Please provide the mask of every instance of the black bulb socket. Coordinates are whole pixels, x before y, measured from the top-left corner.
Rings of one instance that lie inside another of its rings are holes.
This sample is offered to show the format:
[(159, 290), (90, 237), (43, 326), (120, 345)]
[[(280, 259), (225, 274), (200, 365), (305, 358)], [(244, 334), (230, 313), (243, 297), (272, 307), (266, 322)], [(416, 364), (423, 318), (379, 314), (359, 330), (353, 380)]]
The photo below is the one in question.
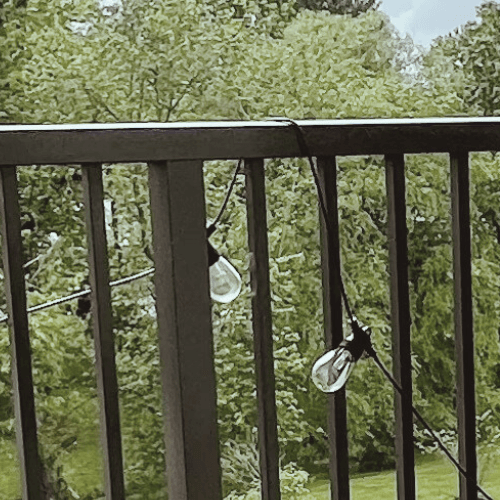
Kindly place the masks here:
[(211, 266), (216, 263), (219, 259), (220, 258), (220, 254), (215, 249), (207, 239), (208, 255), (208, 262), (209, 266)]
[(365, 351), (369, 357), (374, 351), (371, 342), (371, 330), (367, 327), (363, 327), (355, 320), (350, 322), (353, 335), (353, 339), (342, 341), (339, 346), (344, 348), (351, 353), (355, 361), (359, 360)]

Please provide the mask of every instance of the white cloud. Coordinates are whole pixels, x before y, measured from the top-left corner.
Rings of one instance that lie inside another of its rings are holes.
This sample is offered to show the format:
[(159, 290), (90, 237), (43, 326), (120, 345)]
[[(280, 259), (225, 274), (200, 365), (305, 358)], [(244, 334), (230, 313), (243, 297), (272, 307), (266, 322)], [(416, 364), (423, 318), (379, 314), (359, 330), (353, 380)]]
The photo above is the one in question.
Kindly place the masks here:
[(475, 19), (475, 7), (481, 4), (481, 0), (404, 0), (400, 2), (396, 0), (383, 0), (381, 10), (388, 14), (396, 28), (403, 34), (409, 33), (415, 42), (428, 47), (434, 38), (445, 35), (467, 22)]
[(409, 33), (411, 28), (411, 24), (413, 20), (415, 13), (413, 9), (405, 11), (400, 14), (396, 17), (391, 17), (391, 21), (398, 31), (404, 36), (407, 32)]

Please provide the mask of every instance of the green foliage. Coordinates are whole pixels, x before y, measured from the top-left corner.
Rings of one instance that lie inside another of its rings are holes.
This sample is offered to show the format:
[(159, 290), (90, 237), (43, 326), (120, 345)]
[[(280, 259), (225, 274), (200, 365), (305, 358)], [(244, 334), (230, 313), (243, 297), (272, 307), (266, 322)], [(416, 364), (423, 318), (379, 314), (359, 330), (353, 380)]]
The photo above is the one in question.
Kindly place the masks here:
[[(225, 472), (225, 500), (257, 500), (261, 498), (260, 483), (260, 472), (259, 457), (257, 449), (257, 443), (256, 428), (248, 441), (242, 444), (230, 439), (226, 441), (222, 450), (222, 465)], [(280, 468), (280, 488), (283, 495), (291, 500), (298, 499), (310, 491), (305, 487), (309, 480), (309, 475), (306, 471), (299, 469), (295, 463), (290, 462)]]
[(332, 14), (349, 14), (353, 16), (357, 16), (370, 10), (375, 9), (379, 6), (379, 2), (376, 0), (304, 0), (298, 0), (296, 4), (298, 9), (308, 9), (314, 11), (326, 11)]
[(378, 2), (374, 0), (280, 0), (276, 1), (260, 0), (208, 0), (207, 5), (208, 11), (220, 21), (227, 23), (230, 19), (240, 21), (243, 26), (261, 33), (269, 34), (272, 38), (280, 38), (287, 25), (303, 10), (327, 12), (331, 14), (339, 14), (357, 16), (378, 7)]
[(259, 495), (260, 493), (260, 472), (259, 457), (255, 432), (253, 432), (249, 440), (245, 442), (237, 442), (231, 439), (224, 442), (221, 448), (221, 463), (224, 470), (224, 496), (226, 500), (240, 500), (245, 497), (248, 492), (254, 492)]
[[(407, 49), (405, 40), (401, 40), (385, 15), (373, 11), (355, 19), (344, 16), (333, 16), (326, 13), (302, 12), (285, 30), (281, 39), (277, 40), (262, 37), (249, 40), (251, 47), (241, 42), (234, 54), (238, 67), (237, 72), (229, 65), (214, 83), (214, 93), (202, 101), (208, 105), (206, 118), (257, 118), (282, 115), (294, 118), (328, 118), (422, 116), (453, 114), (457, 112), (457, 99), (433, 88), (428, 88), (402, 78), (400, 71), (404, 65), (398, 53)], [(186, 115), (186, 119), (193, 119), (194, 115)]]
[(310, 476), (306, 471), (298, 469), (295, 463), (290, 462), (280, 470), (280, 485), (282, 494), (291, 500), (298, 500), (304, 496), (309, 491), (306, 485)]
[(12, 439), (14, 435), (13, 405), (11, 399), (11, 367), (9, 333), (5, 325), (0, 328), (0, 441)]
[(221, 43), (237, 33), (238, 23), (227, 25), (227, 37), (215, 32), (216, 22), (209, 18), (203, 6), (194, 0), (180, 4), (165, 0), (148, 4), (146, 10), (142, 2), (127, 1), (116, 15), (108, 17), (91, 1), (70, 5), (63, 0), (53, 3), (50, 11), (45, 10), (43, 2), (32, 0), (27, 9), (27, 25), (21, 36), (11, 31), (11, 40), (22, 37), (18, 43), (23, 49), (11, 53), (13, 69), (8, 78), (12, 95), (5, 112), (22, 122), (121, 121), (165, 121), (173, 118), (174, 114), (185, 107), (190, 108), (194, 99), (203, 92), (220, 65), (219, 58), (226, 51)]
[(500, 114), (500, 58), (499, 54), (500, 38), (500, 4), (495, 1), (484, 1), (477, 9), (478, 20), (469, 23), (439, 42), (437, 50), (443, 52), (450, 63), (455, 67), (453, 73), (462, 82), (461, 93), (469, 111), (474, 114), (480, 114), (496, 116)]

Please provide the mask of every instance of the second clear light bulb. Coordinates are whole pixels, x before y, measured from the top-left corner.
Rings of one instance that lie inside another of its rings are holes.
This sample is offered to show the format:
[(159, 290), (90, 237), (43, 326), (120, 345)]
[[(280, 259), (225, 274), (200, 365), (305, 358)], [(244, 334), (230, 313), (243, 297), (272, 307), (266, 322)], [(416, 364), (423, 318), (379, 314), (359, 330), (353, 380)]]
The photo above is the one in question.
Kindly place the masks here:
[[(354, 367), (356, 360), (353, 355), (347, 348), (344, 341), (339, 347), (326, 353), (317, 360), (314, 365), (312, 371), (312, 378), (314, 383), (321, 391), (329, 393), (334, 393), (344, 386)], [(352, 340), (353, 336), (352, 334), (345, 340), (348, 342)]]
[(337, 348), (329, 351), (322, 355), (314, 364), (312, 370), (312, 379), (315, 385), (322, 391), (328, 393), (333, 393), (344, 387), (356, 363), (364, 353), (373, 356), (374, 352), (370, 339), (371, 333), (369, 328), (361, 326), (354, 317), (350, 321), (352, 332), (348, 337), (343, 340)]
[(241, 278), (239, 274), (229, 261), (218, 253), (212, 245), (208, 242), (209, 271), (210, 285), (210, 293), (212, 299), (222, 303), (228, 303), (234, 300), (239, 294), (241, 290)]
[(209, 267), (210, 285), (210, 291), (212, 299), (222, 303), (228, 303), (235, 299), (239, 295), (241, 288), (241, 279), (238, 273), (228, 260), (221, 256), (219, 256), (218, 260)]

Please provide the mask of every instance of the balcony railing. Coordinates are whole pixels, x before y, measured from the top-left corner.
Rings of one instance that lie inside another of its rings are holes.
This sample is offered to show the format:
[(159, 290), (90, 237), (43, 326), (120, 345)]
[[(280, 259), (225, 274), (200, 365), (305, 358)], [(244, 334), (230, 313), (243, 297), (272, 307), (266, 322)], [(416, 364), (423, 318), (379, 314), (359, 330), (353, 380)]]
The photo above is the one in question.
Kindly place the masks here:
[[(15, 405), (23, 500), (41, 500), (41, 468), (38, 447), (23, 264), (16, 166), (39, 164), (82, 164), (88, 237), (93, 321), (104, 458), (106, 499), (125, 499), (118, 405), (118, 388), (114, 354), (107, 250), (103, 204), (102, 163), (148, 161), (155, 262), (155, 278), (163, 391), (165, 404), (165, 440), (169, 497), (173, 500), (218, 500), (222, 498), (217, 433), (216, 398), (209, 290), (203, 169), (203, 160), (243, 158), (245, 162), (249, 249), (253, 256), (251, 270), (253, 325), (257, 382), (262, 499), (277, 500), (280, 496), (267, 232), (264, 158), (302, 156), (295, 129), (283, 121), (148, 124), (0, 126), (0, 209), (6, 297), (11, 331)], [(342, 310), (338, 269), (340, 265), (336, 177), (336, 156), (375, 154), (385, 155), (388, 205), (394, 376), (408, 396), (412, 387), (405, 192), (405, 153), (445, 152), (450, 154), (455, 297), (455, 326), (459, 460), (469, 477), (460, 479), (460, 499), (476, 499), (476, 467), (474, 356), (471, 281), (471, 253), (469, 211), (469, 151), (500, 150), (500, 118), (434, 119), (299, 121), (311, 154), (315, 156), (329, 216), (331, 239), (323, 238), (322, 251), (326, 342), (331, 348), (342, 340)], [(345, 391), (330, 396), (329, 428), (332, 499), (349, 499), (349, 485)], [(398, 499), (415, 499), (413, 427), (411, 400), (395, 393), (395, 408)]]

